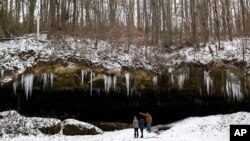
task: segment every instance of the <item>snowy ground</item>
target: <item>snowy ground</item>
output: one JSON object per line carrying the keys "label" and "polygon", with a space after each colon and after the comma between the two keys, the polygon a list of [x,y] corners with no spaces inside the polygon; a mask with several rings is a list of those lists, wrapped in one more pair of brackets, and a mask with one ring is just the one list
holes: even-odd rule
{"label": "snowy ground", "polygon": [[[229,141],[229,125],[236,124],[250,124],[250,113],[242,112],[232,114],[224,115],[216,115],[204,117],[191,117],[175,123],[166,126],[172,127],[169,130],[150,133],[145,132],[143,139],[139,138],[137,139],[133,138],[133,129],[128,129],[117,131],[109,132],[105,132],[99,135],[75,136],[70,136],[58,135],[48,136],[41,134],[34,136],[19,136],[12,138],[6,137],[0,138],[0,140],[5,141],[41,141],[39,140],[46,141],[68,141],[72,140],[77,141],[130,141],[137,140],[160,141],[202,141]],[[159,126],[155,126],[153,129],[155,132]]]}
{"label": "snowy ground", "polygon": [[[132,68],[143,68],[146,70],[152,71],[160,73],[183,62],[197,62],[203,64],[207,64],[213,61],[217,61],[226,60],[235,62],[239,62],[243,59],[242,54],[242,39],[235,39],[232,41],[225,41],[221,43],[221,49],[217,51],[216,44],[209,43],[204,47],[199,48],[201,49],[194,51],[193,47],[186,47],[179,49],[175,47],[166,48],[154,47],[147,47],[147,49],[143,46],[138,47],[131,44],[129,53],[125,53],[126,45],[122,44],[115,44],[111,42],[104,41],[100,41],[96,44],[93,40],[73,38],[71,37],[62,37],[56,40],[48,39],[46,34],[42,34],[39,43],[34,36],[26,39],[20,38],[15,40],[0,42],[0,70],[1,74],[0,77],[2,82],[7,82],[12,80],[14,76],[12,75],[3,77],[6,71],[10,71],[14,74],[19,74],[24,72],[27,68],[31,68],[41,61],[52,61],[58,59],[62,59],[66,64],[71,64],[72,60],[83,60],[90,63],[94,66],[101,66],[108,69],[112,69],[121,70],[124,66]],[[246,46],[245,62],[250,62],[250,47]],[[144,57],[147,51],[148,57]],[[26,36],[32,36],[31,34]]]}

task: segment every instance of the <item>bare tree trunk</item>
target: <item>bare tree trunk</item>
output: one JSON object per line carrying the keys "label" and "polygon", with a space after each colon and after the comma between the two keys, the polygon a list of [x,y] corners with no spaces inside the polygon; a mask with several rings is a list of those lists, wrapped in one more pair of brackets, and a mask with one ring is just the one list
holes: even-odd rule
{"label": "bare tree trunk", "polygon": [[140,8],[140,0],[137,0],[137,26],[139,30],[141,27],[141,21]]}
{"label": "bare tree trunk", "polygon": [[148,27],[149,29],[148,24],[148,13],[147,4],[147,0],[143,0],[143,11],[144,15],[143,13],[144,17],[144,26],[145,24],[144,29],[145,33],[144,37],[144,41],[145,47],[146,48],[145,51],[145,56],[148,57],[148,51],[147,53],[148,47],[148,35],[149,31]]}
{"label": "bare tree trunk", "polygon": [[[243,0],[240,0],[241,9],[242,15],[242,27],[243,35],[244,39],[246,37],[245,30],[246,30],[245,23],[245,8]],[[243,43],[242,51],[243,57],[243,61],[245,61],[245,43],[244,42],[247,42],[245,41],[247,40],[243,39]]]}
{"label": "bare tree trunk", "polygon": [[165,1],[166,0],[161,0],[161,4],[162,16],[162,35],[163,33],[161,41],[162,39],[165,45],[167,41],[166,40],[166,31],[167,33],[166,28],[166,20],[167,22],[166,16]]}
{"label": "bare tree trunk", "polygon": [[225,0],[226,8],[227,16],[226,17],[227,23],[228,33],[229,39],[231,42],[233,38],[232,37],[232,33],[231,18],[231,13],[230,8],[231,10],[231,4],[230,0]]}
{"label": "bare tree trunk", "polygon": [[55,3],[56,5],[56,0],[50,0],[50,23],[51,21],[50,26],[50,31],[52,31],[53,32],[56,28],[56,15],[55,17],[56,10]]}
{"label": "bare tree trunk", "polygon": [[33,32],[34,20],[34,14],[35,8],[36,0],[32,0],[31,2],[30,0],[29,7],[29,27],[28,32],[31,33]]}
{"label": "bare tree trunk", "polygon": [[90,10],[89,5],[90,7],[90,1],[89,0],[85,0],[85,5],[86,15],[85,19],[86,17],[86,26],[90,29],[91,29],[91,25],[92,25],[90,17]]}
{"label": "bare tree trunk", "polygon": [[115,4],[115,0],[109,0],[109,16],[110,24],[109,22],[110,26],[110,27],[114,27],[116,22],[115,19],[116,21],[116,14],[115,10],[116,8]]}
{"label": "bare tree trunk", "polygon": [[171,45],[172,43],[172,2],[173,1],[169,0],[166,2],[167,14],[167,31],[168,35],[167,33],[168,40],[168,44]]}
{"label": "bare tree trunk", "polygon": [[75,29],[76,24],[77,20],[76,22],[77,18],[77,14],[76,16],[77,12],[77,0],[74,0],[73,3],[73,29]]}
{"label": "bare tree trunk", "polygon": [[196,5],[196,2],[195,4],[196,0],[190,0],[190,10],[191,14],[190,12],[192,24],[192,42],[195,46],[196,49],[197,45],[197,36],[196,35],[197,33],[196,28],[197,30],[196,25],[197,27],[196,22],[196,7],[195,9]]}
{"label": "bare tree trunk", "polygon": [[180,43],[182,46],[183,42],[183,31],[184,17],[184,0],[181,0],[181,19],[180,32]]}
{"label": "bare tree trunk", "polygon": [[220,40],[220,23],[218,13],[217,1],[214,1],[214,6],[215,20],[216,27],[215,31],[216,29],[216,33],[218,44],[218,49],[222,48],[221,47]]}

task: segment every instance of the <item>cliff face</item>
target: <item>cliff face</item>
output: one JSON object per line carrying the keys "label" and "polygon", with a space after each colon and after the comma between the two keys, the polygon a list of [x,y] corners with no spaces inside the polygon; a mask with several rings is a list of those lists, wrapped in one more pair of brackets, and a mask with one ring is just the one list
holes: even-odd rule
{"label": "cliff face", "polygon": [[24,37],[16,38],[15,40],[0,42],[0,69],[5,71],[5,78],[0,81],[4,82],[8,82],[14,79],[14,76],[32,70],[35,66],[47,65],[49,70],[53,65],[58,64],[69,67],[75,66],[79,67],[86,66],[89,68],[100,68],[114,70],[140,69],[160,74],[164,74],[168,72],[170,68],[175,68],[183,64],[190,63],[201,65],[208,65],[212,63],[222,64],[232,64],[240,68],[245,67],[245,74],[249,74],[250,50],[246,49],[246,50],[243,62],[241,43],[242,39],[235,39],[232,41],[223,41],[219,51],[216,44],[209,43],[203,47],[196,49],[192,47],[187,47],[179,48],[175,46],[170,46],[171,52],[162,47],[149,46],[147,47],[139,47],[131,44],[129,52],[124,51],[126,44],[120,44],[114,47],[110,42],[104,40],[99,42],[97,46],[95,46],[95,41],[90,39],[69,37],[70,36],[63,36],[59,39],[51,39],[47,38],[47,34],[42,34],[38,42],[32,34]]}

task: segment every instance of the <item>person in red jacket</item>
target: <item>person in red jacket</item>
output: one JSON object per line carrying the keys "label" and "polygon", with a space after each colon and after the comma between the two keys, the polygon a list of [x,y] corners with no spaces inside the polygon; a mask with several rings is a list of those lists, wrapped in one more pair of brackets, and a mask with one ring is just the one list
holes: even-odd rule
{"label": "person in red jacket", "polygon": [[150,134],[151,130],[152,118],[152,117],[148,112],[146,113],[140,113],[142,112],[138,113],[146,117],[147,129],[147,130]]}

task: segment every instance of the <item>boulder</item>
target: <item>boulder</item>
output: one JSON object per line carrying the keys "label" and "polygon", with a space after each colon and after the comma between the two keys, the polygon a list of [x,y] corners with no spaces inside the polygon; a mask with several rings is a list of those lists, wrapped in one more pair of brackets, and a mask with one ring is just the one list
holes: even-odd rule
{"label": "boulder", "polygon": [[17,111],[11,110],[12,111],[8,111],[0,112],[0,119],[7,117],[20,117],[20,115]]}
{"label": "boulder", "polygon": [[104,132],[100,129],[99,128],[87,123],[78,121],[76,120],[70,119],[66,119],[68,120],[64,120],[61,124],[63,125],[63,131],[62,131],[64,135],[95,135],[103,133]]}
{"label": "boulder", "polygon": [[157,127],[158,131],[163,131],[168,130],[172,127],[171,126],[165,125],[158,125]]}
{"label": "boulder", "polygon": [[4,112],[0,112],[0,115],[2,119],[0,119],[0,137],[4,135],[2,134],[13,137],[20,135],[25,135],[29,136],[30,135],[38,135],[42,133],[48,135],[54,135],[62,132],[65,135],[94,135],[103,133],[103,131],[97,127],[93,125],[84,122],[76,121],[78,120],[68,119],[63,121],[56,119],[50,118],[28,117],[21,116],[18,112],[14,111],[8,111]]}
{"label": "boulder", "polygon": [[98,127],[104,131],[109,131],[120,130],[130,128],[132,128],[132,124],[125,123],[113,122],[100,122],[98,123],[94,123],[94,125]]}
{"label": "boulder", "polygon": [[47,127],[44,127],[38,128],[43,134],[50,135],[54,135],[59,133],[61,129],[61,128],[60,124],[53,124],[55,125],[51,125]]}
{"label": "boulder", "polygon": [[19,114],[18,112],[14,111],[7,111],[3,112],[0,112],[0,115],[4,118],[0,120],[0,133],[1,131],[0,135],[4,133],[6,136],[13,137],[20,135],[37,135],[41,133],[41,132],[45,134],[51,134],[51,135],[59,133],[61,129],[60,126],[60,124],[61,120],[50,118],[29,117],[25,117]]}

